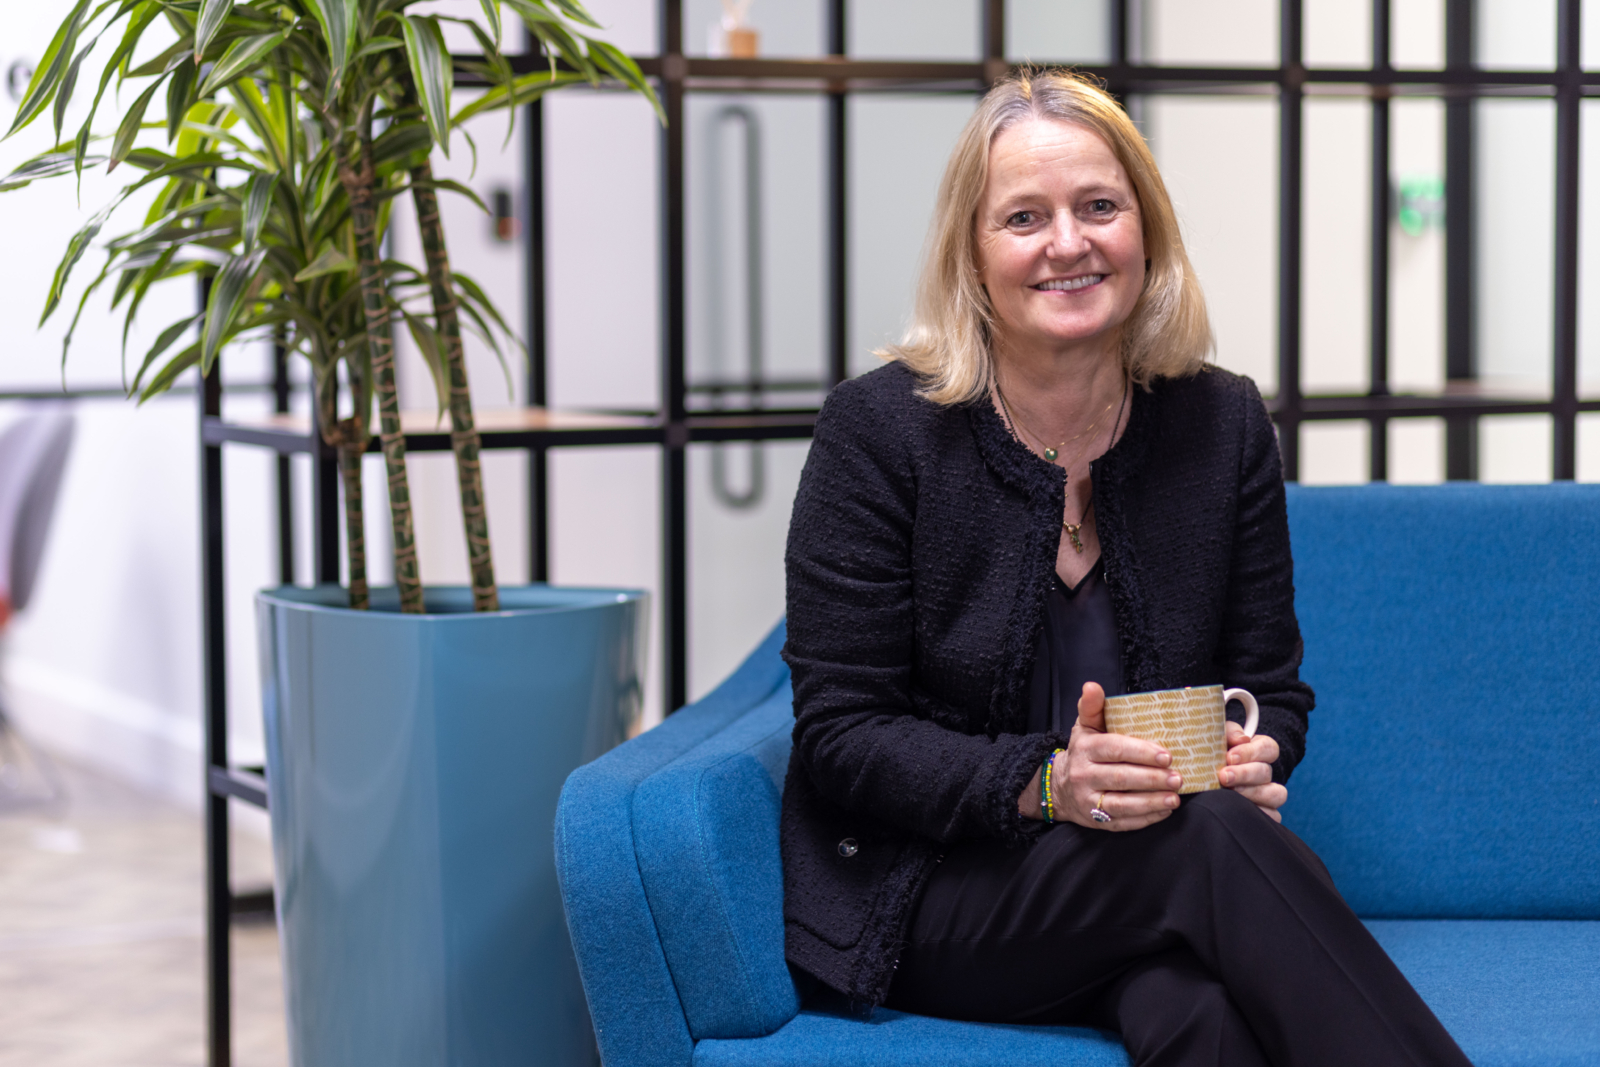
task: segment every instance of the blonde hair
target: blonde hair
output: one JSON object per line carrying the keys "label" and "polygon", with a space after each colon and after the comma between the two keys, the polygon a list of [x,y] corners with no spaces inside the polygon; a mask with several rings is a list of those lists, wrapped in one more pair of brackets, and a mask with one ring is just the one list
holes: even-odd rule
{"label": "blonde hair", "polygon": [[902,361],[922,378],[921,396],[946,406],[987,396],[994,375],[990,345],[995,314],[979,275],[976,217],[987,179],[990,147],[1001,132],[1029,118],[1046,118],[1083,127],[1103,138],[1129,176],[1139,203],[1148,268],[1140,297],[1122,329],[1121,349],[1124,366],[1132,381],[1146,388],[1155,378],[1188,376],[1200,370],[1214,346],[1203,294],[1187,256],[1170,199],[1144,138],[1114,99],[1085,75],[1063,70],[1021,71],[1001,80],[985,95],[958,139],[943,176],[925,250],[912,322],[900,343],[875,352],[880,358]]}

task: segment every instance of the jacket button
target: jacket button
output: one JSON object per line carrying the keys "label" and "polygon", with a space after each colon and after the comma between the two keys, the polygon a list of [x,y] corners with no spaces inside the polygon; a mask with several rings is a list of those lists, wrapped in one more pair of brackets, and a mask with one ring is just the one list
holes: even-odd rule
{"label": "jacket button", "polygon": [[841,857],[850,858],[857,854],[859,847],[857,841],[852,838],[845,838],[838,843],[838,851]]}

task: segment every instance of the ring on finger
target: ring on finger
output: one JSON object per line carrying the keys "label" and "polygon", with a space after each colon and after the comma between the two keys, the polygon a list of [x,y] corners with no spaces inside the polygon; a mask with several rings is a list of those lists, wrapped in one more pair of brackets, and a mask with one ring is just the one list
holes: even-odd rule
{"label": "ring on finger", "polygon": [[1104,807],[1106,793],[1101,792],[1095,806],[1090,810],[1090,816],[1096,823],[1103,824],[1108,823],[1112,821],[1112,817]]}

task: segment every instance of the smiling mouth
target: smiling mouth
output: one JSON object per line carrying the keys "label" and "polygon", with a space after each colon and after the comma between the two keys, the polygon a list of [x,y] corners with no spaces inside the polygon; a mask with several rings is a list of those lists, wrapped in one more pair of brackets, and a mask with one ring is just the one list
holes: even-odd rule
{"label": "smiling mouth", "polygon": [[1103,280],[1104,274],[1090,274],[1068,279],[1056,279],[1047,281],[1033,287],[1038,290],[1045,291],[1074,291],[1083,289],[1098,283]]}

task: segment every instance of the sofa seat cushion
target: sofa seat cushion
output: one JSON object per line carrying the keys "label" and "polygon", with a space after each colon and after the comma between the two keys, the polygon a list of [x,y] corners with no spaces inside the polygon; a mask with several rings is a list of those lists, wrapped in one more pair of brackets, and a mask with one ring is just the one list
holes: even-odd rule
{"label": "sofa seat cushion", "polygon": [[[1600,921],[1379,920],[1367,924],[1477,1067],[1592,1067],[1600,1062]],[[808,1009],[771,1035],[753,1040],[704,1040],[695,1045],[695,1067],[928,1067],[958,1063],[966,1067],[1015,1067],[1019,1064],[1050,1064],[1054,1067],[1125,1067],[1129,1060],[1115,1035],[1091,1029],[963,1023],[880,1010],[867,1020]]]}
{"label": "sofa seat cushion", "polygon": [[1367,925],[1477,1067],[1592,1067],[1600,1062],[1600,921],[1368,920]]}
{"label": "sofa seat cushion", "polygon": [[980,1067],[1018,1067],[1022,1065],[1048,1065],[1052,1067],[1128,1067],[1129,1060],[1117,1035],[1087,1028],[1041,1027],[956,1022],[878,1009],[869,1020],[807,1009],[770,1036],[751,1040],[704,1040],[695,1045],[694,1067]]}

